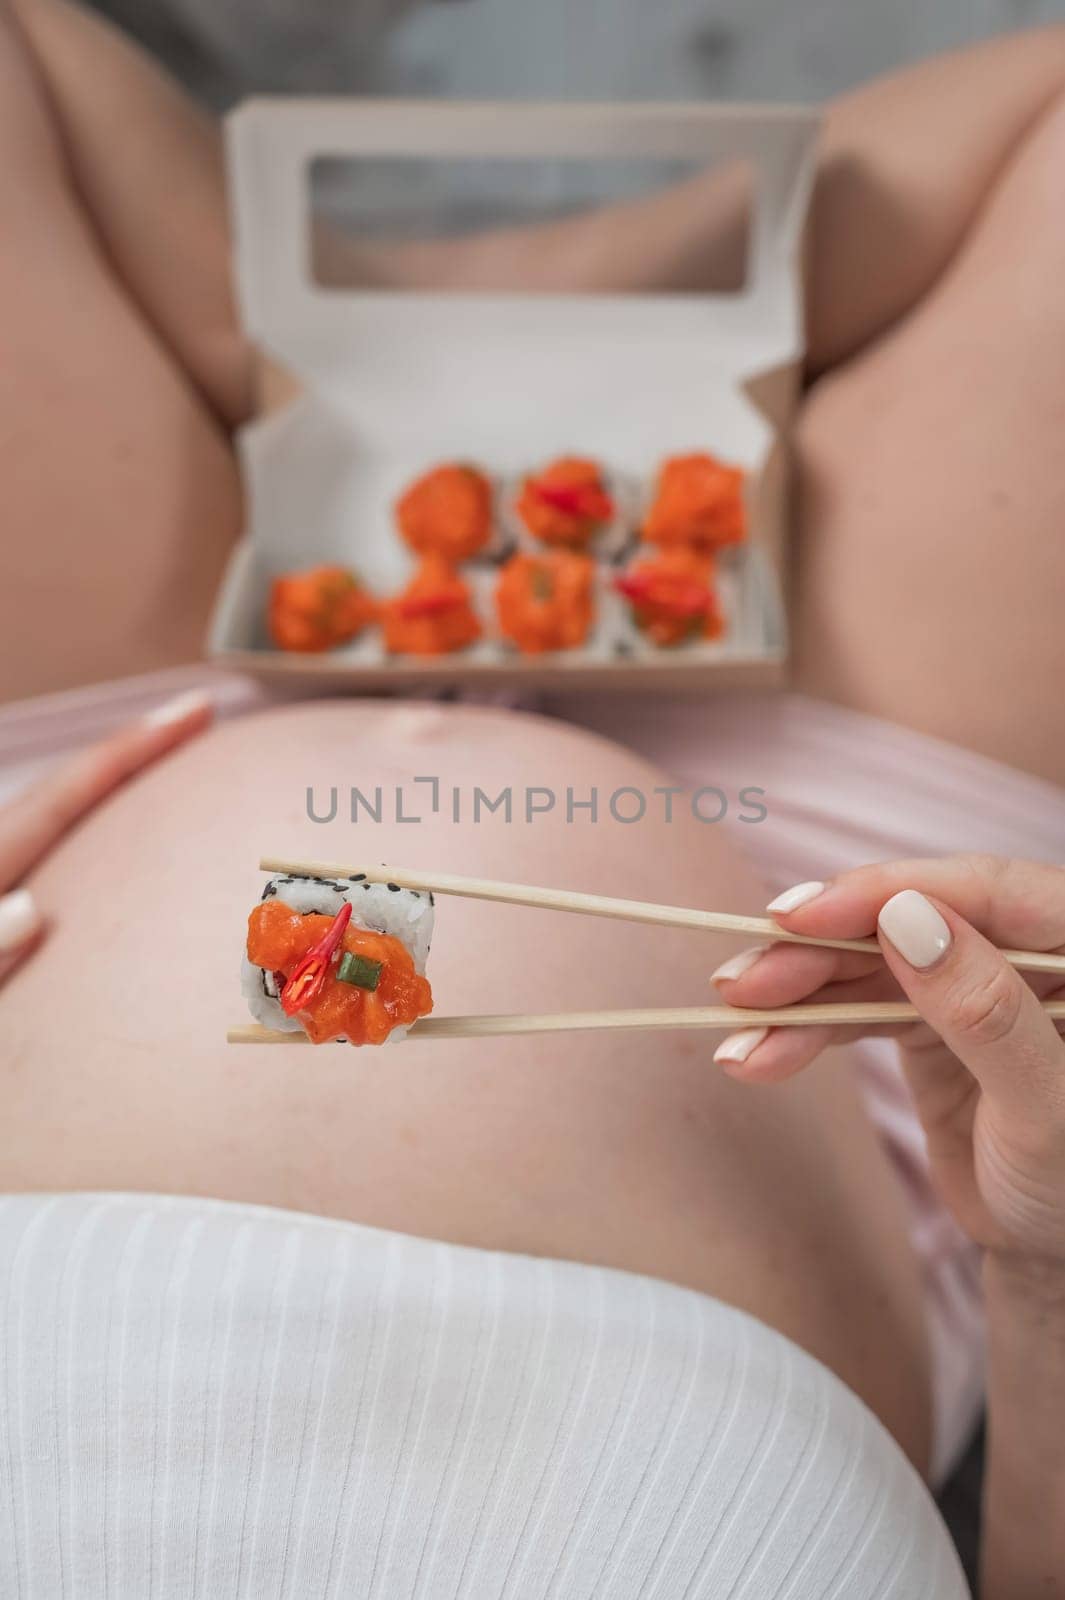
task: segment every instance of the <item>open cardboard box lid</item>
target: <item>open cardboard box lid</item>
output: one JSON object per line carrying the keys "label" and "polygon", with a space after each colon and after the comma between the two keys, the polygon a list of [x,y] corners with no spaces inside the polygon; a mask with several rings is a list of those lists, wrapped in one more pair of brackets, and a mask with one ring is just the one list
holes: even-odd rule
{"label": "open cardboard box lid", "polygon": [[[285,373],[285,400],[242,430],[241,444],[248,508],[246,532],[227,569],[209,628],[209,655],[244,670],[324,687],[379,688],[427,681],[693,687],[777,678],[787,653],[781,577],[787,526],[785,451],[802,353],[802,235],[813,171],[817,115],[804,109],[689,105],[476,104],[282,99],[249,101],[228,119],[227,144],[238,296],[245,327],[270,368]],[[724,640],[673,650],[618,651],[612,639],[552,657],[519,657],[489,640],[459,655],[430,660],[384,656],[376,637],[318,656],[291,655],[271,648],[262,623],[271,576],[326,561],[354,566],[377,593],[400,588],[412,561],[391,524],[391,503],[411,479],[439,460],[472,460],[506,480],[558,454],[587,453],[632,480],[649,482],[663,456],[707,448],[747,470],[752,537],[725,582],[730,628]],[[746,287],[733,294],[502,293],[323,288],[313,280],[311,264],[311,166],[318,157],[480,159],[640,160],[748,166],[754,181]]]}

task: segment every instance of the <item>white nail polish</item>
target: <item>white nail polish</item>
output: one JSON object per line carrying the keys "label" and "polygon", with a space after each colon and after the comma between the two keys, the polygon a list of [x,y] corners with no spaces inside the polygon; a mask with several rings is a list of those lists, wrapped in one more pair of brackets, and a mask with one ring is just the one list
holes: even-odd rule
{"label": "white nail polish", "polygon": [[915,890],[903,890],[892,897],[881,909],[878,920],[879,929],[908,964],[918,970],[926,970],[935,964],[949,949],[951,942],[950,929],[941,915],[926,897]]}
{"label": "white nail polish", "polygon": [[711,983],[715,984],[720,980],[736,980],[752,968],[765,952],[765,946],[757,946],[739,953],[723,962],[711,975]]}
{"label": "white nail polish", "polygon": [[752,1053],[768,1036],[769,1031],[768,1027],[754,1027],[735,1032],[726,1038],[718,1047],[714,1054],[714,1061],[720,1063],[737,1064],[745,1062]]}
{"label": "white nail polish", "polygon": [[21,948],[39,930],[42,919],[32,895],[26,889],[19,889],[0,897],[0,953],[9,954]]}
{"label": "white nail polish", "polygon": [[794,886],[784,891],[773,899],[765,908],[771,913],[789,913],[810,902],[824,891],[826,884],[820,881],[807,881]]}
{"label": "white nail polish", "polygon": [[170,726],[210,707],[213,703],[211,694],[203,690],[191,690],[163,703],[146,714],[143,719],[144,726],[150,728],[160,728]]}

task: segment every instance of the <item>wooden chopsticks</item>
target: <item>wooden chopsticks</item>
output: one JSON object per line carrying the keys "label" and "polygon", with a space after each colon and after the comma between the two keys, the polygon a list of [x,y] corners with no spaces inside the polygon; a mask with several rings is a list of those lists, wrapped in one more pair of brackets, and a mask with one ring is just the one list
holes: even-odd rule
{"label": "wooden chopsticks", "polygon": [[[331,879],[348,878],[360,874],[370,881],[396,884],[399,888],[427,890],[440,894],[604,917],[640,923],[741,934],[777,942],[790,942],[880,955],[880,947],[875,939],[835,940],[789,932],[770,919],[643,902],[577,892],[379,865],[355,866],[332,863],[296,862],[269,857],[260,860],[260,870],[270,873]],[[1022,970],[1065,974],[1065,955],[1006,949],[1000,953],[1012,965]]]}
{"label": "wooden chopsticks", "polygon": [[[392,867],[292,861],[269,857],[260,860],[260,870],[273,874],[328,879],[361,878],[409,889],[665,926],[716,931],[880,955],[880,947],[875,939],[831,940],[790,933],[767,919],[466,877]],[[846,1002],[835,1004],[803,1004],[770,1009],[748,1009],[723,1005],[507,1015],[428,1016],[412,1024],[406,1037],[413,1040],[497,1037],[576,1031],[702,1029],[725,1030],[764,1026],[866,1026],[899,1024],[918,1020],[919,1012],[906,1002]],[[228,1044],[307,1044],[307,1035],[248,1024],[227,1030]],[[1002,953],[1011,964],[1022,970],[1065,974],[1065,956],[1006,949]],[[1044,1002],[1044,1009],[1053,1019],[1065,1019],[1064,1000]]]}
{"label": "wooden chopsticks", "polygon": [[[654,1008],[563,1013],[423,1017],[412,1025],[406,1037],[411,1040],[499,1037],[577,1031],[710,1029],[725,1030],[757,1026],[888,1025],[917,1021],[919,1015],[915,1008],[903,1002],[857,1002],[853,1003],[797,1005],[772,1009],[748,1009],[725,1006]],[[269,1029],[253,1024],[231,1028],[226,1035],[229,1044],[304,1044],[310,1042],[304,1033]],[[1053,1019],[1065,1019],[1065,1001],[1044,1002],[1044,1009]]]}

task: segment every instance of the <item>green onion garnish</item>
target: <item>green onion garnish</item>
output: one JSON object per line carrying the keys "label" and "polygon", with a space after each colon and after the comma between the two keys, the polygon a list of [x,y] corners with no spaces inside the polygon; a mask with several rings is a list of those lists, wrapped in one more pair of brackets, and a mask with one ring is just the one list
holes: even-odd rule
{"label": "green onion garnish", "polygon": [[383,963],[351,952],[343,952],[337,971],[337,978],[341,981],[366,990],[373,991],[377,989]]}

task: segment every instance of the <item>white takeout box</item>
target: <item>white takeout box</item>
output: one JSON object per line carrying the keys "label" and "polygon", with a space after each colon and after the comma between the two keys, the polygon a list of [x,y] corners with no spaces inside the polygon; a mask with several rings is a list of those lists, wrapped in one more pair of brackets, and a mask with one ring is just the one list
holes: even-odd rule
{"label": "white takeout box", "polygon": [[[237,288],[244,325],[285,396],[241,432],[248,527],[227,568],[210,625],[210,657],[258,674],[337,688],[368,689],[436,681],[690,688],[779,678],[787,652],[782,585],[787,522],[786,455],[802,353],[802,234],[812,177],[817,117],[805,109],[693,105],[471,104],[369,100],[251,100],[228,118],[227,141]],[[723,640],[670,650],[621,651],[602,628],[586,650],[522,657],[490,639],[461,654],[431,660],[385,656],[376,631],[325,655],[296,655],[275,650],[265,634],[264,613],[271,576],[326,561],[355,567],[377,594],[401,588],[413,561],[393,530],[391,504],[407,483],[437,461],[471,460],[505,479],[559,454],[587,453],[634,480],[648,483],[663,456],[707,448],[748,472],[751,539],[724,580],[731,627]],[[313,281],[310,262],[311,165],[318,157],[486,157],[501,159],[613,159],[748,164],[754,185],[746,287],[730,294],[502,293],[323,288]]]}

